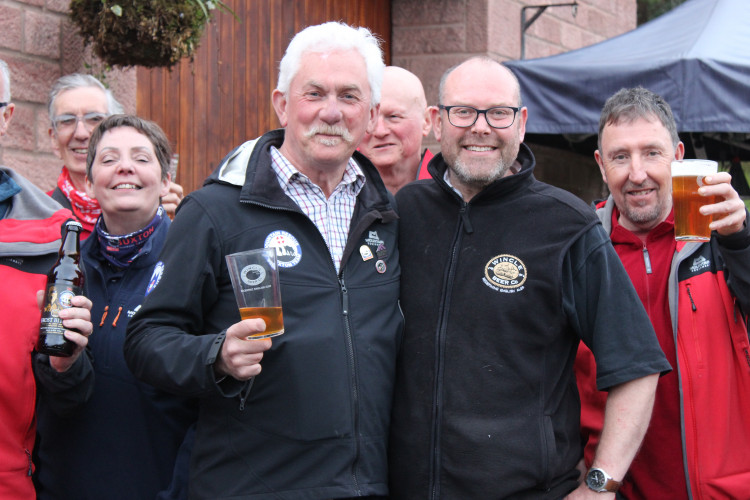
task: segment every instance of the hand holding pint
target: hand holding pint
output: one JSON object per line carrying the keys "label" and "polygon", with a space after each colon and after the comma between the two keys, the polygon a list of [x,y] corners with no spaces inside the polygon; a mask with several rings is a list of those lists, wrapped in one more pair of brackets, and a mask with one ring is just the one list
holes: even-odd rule
{"label": "hand holding pint", "polygon": [[242,319],[259,318],[263,319],[266,324],[266,331],[248,336],[247,339],[259,339],[277,336],[284,333],[283,319],[278,271],[275,248],[264,248],[227,255],[226,260],[235,295]]}
{"label": "hand holding pint", "polygon": [[703,178],[717,173],[718,165],[715,161],[698,159],[690,159],[671,162],[672,186],[672,194],[675,224],[675,240],[680,241],[687,241],[702,242],[709,241],[711,232],[709,226],[713,218],[709,215],[702,215],[699,209],[704,205],[717,203],[717,196],[702,196],[698,194],[698,190],[703,184]]}

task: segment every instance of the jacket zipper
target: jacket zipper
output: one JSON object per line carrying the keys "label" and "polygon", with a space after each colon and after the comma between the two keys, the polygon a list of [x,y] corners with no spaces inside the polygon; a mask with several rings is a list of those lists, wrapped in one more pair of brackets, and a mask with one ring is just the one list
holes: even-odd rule
{"label": "jacket zipper", "polygon": [[447,270],[441,302],[441,316],[436,335],[436,346],[435,378],[433,390],[433,416],[431,441],[432,445],[432,455],[430,480],[431,499],[436,500],[440,498],[440,490],[441,436],[442,402],[442,380],[443,376],[445,343],[446,338],[447,320],[451,292],[450,287],[454,277],[459,245],[461,238],[462,231],[473,232],[468,222],[468,204],[462,200],[462,205],[459,211],[459,219],[451,251],[451,258]]}
{"label": "jacket zipper", "polygon": [[31,477],[33,473],[33,463],[32,456],[31,452],[27,449],[24,450],[27,456],[28,464],[27,477]]}
{"label": "jacket zipper", "polygon": [[646,272],[648,274],[652,274],[652,269],[649,252],[645,244],[644,243],[643,250],[643,255]]}
{"label": "jacket zipper", "polygon": [[[338,276],[342,298],[342,315],[344,322],[346,342],[350,364],[352,383],[352,393],[354,422],[355,456],[351,472],[357,496],[361,495],[356,469],[361,455],[359,432],[359,398],[355,365],[355,358],[349,313],[349,305],[348,292],[343,275],[344,263],[350,252],[348,237],[342,257]],[[307,218],[306,214],[299,209],[295,210],[283,207],[279,207],[256,201],[240,200],[241,203],[258,206],[272,210],[298,213]],[[252,382],[241,399],[240,409],[244,408],[246,398],[249,394]],[[328,248],[323,236],[312,221],[308,219],[323,242],[324,248]],[[330,262],[334,272],[336,271],[332,258]],[[376,209],[372,211],[380,214],[380,211]],[[351,222],[355,222],[354,213]],[[363,220],[363,215],[356,222]]]}
{"label": "jacket zipper", "polygon": [[357,467],[360,457],[359,426],[359,408],[358,381],[356,376],[355,363],[356,363],[349,314],[349,303],[348,292],[342,272],[339,280],[342,299],[342,315],[344,323],[347,352],[350,362],[350,372],[352,387],[354,425],[355,453],[355,459],[352,465],[352,469],[351,473],[355,488],[356,496],[361,495],[357,474]]}

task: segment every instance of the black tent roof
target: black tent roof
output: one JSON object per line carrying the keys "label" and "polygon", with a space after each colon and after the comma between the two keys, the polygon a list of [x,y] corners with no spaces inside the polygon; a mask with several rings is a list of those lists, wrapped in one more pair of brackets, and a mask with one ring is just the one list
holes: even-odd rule
{"label": "black tent roof", "polygon": [[663,96],[672,107],[680,132],[742,133],[738,146],[747,147],[746,140],[750,131],[750,0],[689,0],[678,7],[630,32],[591,46],[552,57],[506,62],[519,79],[524,103],[530,112],[526,131],[533,134],[593,134],[597,132],[600,112],[605,100],[621,88],[641,85]]}

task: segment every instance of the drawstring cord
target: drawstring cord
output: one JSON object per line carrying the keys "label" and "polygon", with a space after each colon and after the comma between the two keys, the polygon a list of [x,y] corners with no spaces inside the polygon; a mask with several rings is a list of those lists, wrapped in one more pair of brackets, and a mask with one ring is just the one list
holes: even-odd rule
{"label": "drawstring cord", "polygon": [[[100,321],[99,326],[102,327],[106,318],[108,314],[108,310],[109,306],[107,305],[104,309],[102,317]],[[118,310],[117,314],[113,321],[112,326],[115,327],[117,326],[117,322],[123,309],[121,305],[118,309]]]}
{"label": "drawstring cord", "polygon": [[117,326],[117,322],[119,318],[122,311],[122,306],[120,306],[118,310],[117,314],[112,324],[113,328]]}
{"label": "drawstring cord", "polygon": [[99,324],[100,327],[102,327],[104,323],[106,317],[108,313],[108,309],[109,305],[105,306],[101,320]]}

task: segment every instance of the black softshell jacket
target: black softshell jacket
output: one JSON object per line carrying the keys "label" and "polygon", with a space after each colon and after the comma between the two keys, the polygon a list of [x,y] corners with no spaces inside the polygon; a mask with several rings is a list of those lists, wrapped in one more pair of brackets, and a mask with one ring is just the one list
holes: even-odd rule
{"label": "black softshell jacket", "polygon": [[[397,245],[397,218],[392,197],[388,194],[373,166],[357,152],[355,158],[366,175],[366,183],[359,194],[339,274],[319,230],[282,191],[270,164],[270,145],[281,146],[284,132],[279,129],[240,146],[228,156],[201,189],[186,197],[172,226],[162,256],[163,276],[130,324],[125,349],[127,362],[138,377],[163,389],[202,400],[191,467],[190,498],[275,499],[315,499],[387,494],[386,448],[396,356],[404,321],[398,303],[400,272]],[[262,372],[249,383],[216,379],[213,366],[228,327],[240,320],[225,261],[226,254],[276,245],[281,263],[280,277],[285,333],[273,339],[273,347],[263,355]]]}

